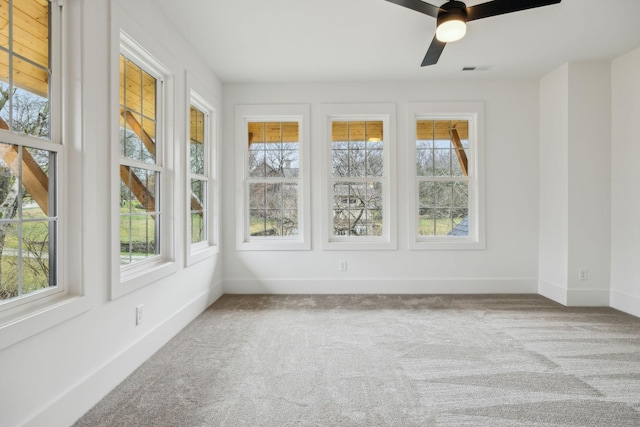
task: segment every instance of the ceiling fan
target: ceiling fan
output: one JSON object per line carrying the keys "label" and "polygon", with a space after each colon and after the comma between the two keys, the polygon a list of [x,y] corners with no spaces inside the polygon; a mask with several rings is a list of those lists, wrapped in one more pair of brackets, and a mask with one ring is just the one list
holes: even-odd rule
{"label": "ceiling fan", "polygon": [[475,20],[513,12],[560,3],[562,0],[496,0],[468,7],[461,1],[449,0],[440,7],[418,0],[386,0],[413,10],[433,17],[437,19],[436,33],[420,66],[426,66],[436,64],[447,42],[452,42],[460,39],[466,34],[466,23]]}

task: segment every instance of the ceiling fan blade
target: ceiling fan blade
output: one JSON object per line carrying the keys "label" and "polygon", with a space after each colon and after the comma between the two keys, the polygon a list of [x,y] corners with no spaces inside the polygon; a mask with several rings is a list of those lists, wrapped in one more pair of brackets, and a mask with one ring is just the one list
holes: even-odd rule
{"label": "ceiling fan blade", "polygon": [[440,9],[439,7],[427,3],[420,0],[387,0],[387,1],[413,10],[436,18]]}
{"label": "ceiling fan blade", "polygon": [[446,46],[446,42],[440,42],[434,35],[434,37],[422,62],[421,66],[426,66],[433,65],[437,63],[445,46]]}
{"label": "ceiling fan blade", "polygon": [[474,20],[485,18],[498,15],[520,11],[559,3],[562,1],[560,0],[495,0],[473,6],[467,7],[467,22]]}

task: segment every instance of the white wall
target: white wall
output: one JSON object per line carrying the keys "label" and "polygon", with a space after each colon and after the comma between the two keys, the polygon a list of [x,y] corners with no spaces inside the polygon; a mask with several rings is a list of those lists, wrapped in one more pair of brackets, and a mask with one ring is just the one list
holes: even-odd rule
{"label": "white wall", "polygon": [[[169,277],[112,301],[108,298],[110,286],[109,176],[113,172],[109,160],[109,121],[110,113],[109,96],[110,2],[99,0],[73,0],[64,3],[82,15],[82,34],[76,34],[76,41],[82,40],[84,58],[73,58],[73,62],[82,61],[80,80],[71,83],[82,90],[82,99],[70,99],[72,103],[82,102],[82,113],[73,118],[75,122],[82,121],[84,141],[75,141],[84,145],[83,160],[83,200],[77,211],[92,213],[83,219],[89,239],[80,269],[90,303],[88,310],[72,319],[54,326],[40,323],[40,332],[0,351],[0,425],[64,426],[72,423],[218,297],[222,291],[222,271],[216,255],[189,267],[184,268],[185,211],[176,208],[175,216],[177,272]],[[155,11],[151,0],[116,0],[112,18],[136,26],[128,32],[152,52],[175,76],[174,132],[170,136],[181,148],[176,153],[184,153],[186,121],[185,69],[200,83],[216,108],[221,111],[222,86],[216,78],[183,43],[169,21]],[[175,178],[177,183],[175,196],[177,201],[186,200],[184,170],[180,164],[186,159],[182,156],[176,159]],[[144,303],[145,317],[143,325],[135,327],[135,306]]]}
{"label": "white wall", "polygon": [[[610,64],[605,62],[565,64],[542,78],[540,82],[540,206],[539,286],[541,294],[566,305],[609,305],[610,213],[610,80]],[[579,280],[579,270],[586,272],[586,280]]]}
{"label": "white wall", "polygon": [[[267,84],[232,84],[224,86],[224,127],[223,178],[228,188],[234,180],[234,107],[239,104],[306,103],[311,105],[312,183],[312,251],[236,251],[234,229],[241,214],[235,211],[235,194],[226,193],[224,197],[224,250],[225,291],[229,293],[261,292],[284,293],[376,293],[537,292],[538,200],[538,81],[501,81],[479,80],[475,81],[440,81],[417,83],[292,84],[273,85]],[[409,101],[482,101],[485,105],[485,144],[487,250],[412,251],[408,249],[408,211],[411,207],[407,192],[407,159],[408,105]],[[398,178],[397,186],[398,250],[384,251],[321,251],[320,197],[322,185],[319,172],[323,166],[319,162],[321,150],[319,110],[322,103],[351,103],[356,102],[391,102],[397,104]],[[341,258],[348,262],[348,272],[338,272],[338,262]]]}
{"label": "white wall", "polygon": [[[611,169],[610,165],[611,153],[611,68],[610,62],[571,62],[569,66],[569,111],[568,192],[568,233],[569,237],[567,274],[569,291],[567,299],[568,305],[587,306],[609,306],[610,270],[610,244],[611,234],[609,225],[611,221],[610,186]],[[580,269],[586,271],[586,280],[580,280],[579,273]]]}
{"label": "white wall", "polygon": [[539,229],[539,256],[538,275],[539,293],[566,305],[568,249],[568,137],[569,133],[568,124],[569,109],[568,94],[568,65],[566,64],[542,78],[540,82],[540,135],[539,174],[540,178],[539,193],[540,224]]}
{"label": "white wall", "polygon": [[638,166],[640,159],[640,47],[631,52],[614,60],[612,64],[612,139],[611,184],[612,188],[611,233],[611,306],[618,309],[640,316],[640,271],[637,267],[640,263],[640,195],[638,189]]}

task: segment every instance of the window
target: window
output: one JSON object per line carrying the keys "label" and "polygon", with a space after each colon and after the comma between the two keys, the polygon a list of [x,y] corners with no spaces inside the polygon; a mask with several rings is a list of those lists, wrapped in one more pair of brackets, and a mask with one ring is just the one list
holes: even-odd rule
{"label": "window", "polygon": [[243,221],[238,236],[238,248],[243,249],[309,249],[309,184],[308,173],[309,139],[307,126],[308,120],[308,106],[294,106],[238,106],[236,112],[238,132],[238,156],[242,164],[240,168],[242,175],[239,179],[243,182],[243,192],[238,204],[243,214]]}
{"label": "window", "polygon": [[395,105],[385,105],[341,106],[325,106],[325,119],[328,126],[327,130],[329,175],[327,193],[327,207],[330,211],[327,221],[327,247],[350,249],[378,248],[383,249],[395,248],[395,223],[392,208],[395,204],[391,183],[394,172],[392,168],[394,148],[392,140],[395,110]]}
{"label": "window", "polygon": [[199,95],[192,90],[189,107],[188,129],[189,137],[187,160],[188,227],[187,264],[195,262],[215,252],[216,227],[214,212],[216,190],[214,176],[215,154],[213,125],[214,119],[214,109]]}
{"label": "window", "polygon": [[59,82],[59,74],[53,65],[57,58],[51,56],[57,52],[56,34],[59,11],[46,0],[5,0],[0,6],[0,307],[7,308],[62,291],[58,259],[60,223],[58,212],[59,187],[57,171],[62,161],[62,148],[60,136],[59,99],[55,99]]}
{"label": "window", "polygon": [[479,160],[481,152],[481,138],[478,130],[482,112],[482,106],[478,104],[436,104],[415,104],[411,106],[412,152],[414,168],[412,168],[415,200],[412,221],[412,240],[414,248],[462,248],[483,247],[482,233],[481,194]]}
{"label": "window", "polygon": [[112,290],[114,297],[156,280],[167,272],[168,263],[172,263],[171,199],[172,191],[169,169],[170,142],[165,138],[164,107],[166,94],[170,93],[166,85],[170,75],[155,59],[122,32],[119,56],[118,137],[117,174],[119,179],[115,201],[117,209],[118,249],[120,269],[120,284],[115,284]]}
{"label": "window", "polygon": [[156,102],[158,87],[157,79],[121,53],[120,58],[120,168],[121,186],[120,211],[120,264],[125,265],[133,264],[160,254],[160,221],[162,216],[160,187],[163,170],[159,152],[156,148],[157,125]]}

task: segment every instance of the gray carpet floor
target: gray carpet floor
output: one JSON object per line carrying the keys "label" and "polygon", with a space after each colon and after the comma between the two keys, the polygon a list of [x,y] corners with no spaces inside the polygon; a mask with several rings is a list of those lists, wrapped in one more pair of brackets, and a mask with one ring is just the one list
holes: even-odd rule
{"label": "gray carpet floor", "polygon": [[608,308],[566,308],[537,295],[311,296],[244,296],[224,295],[79,420],[74,426],[539,426],[640,426],[640,319]]}

